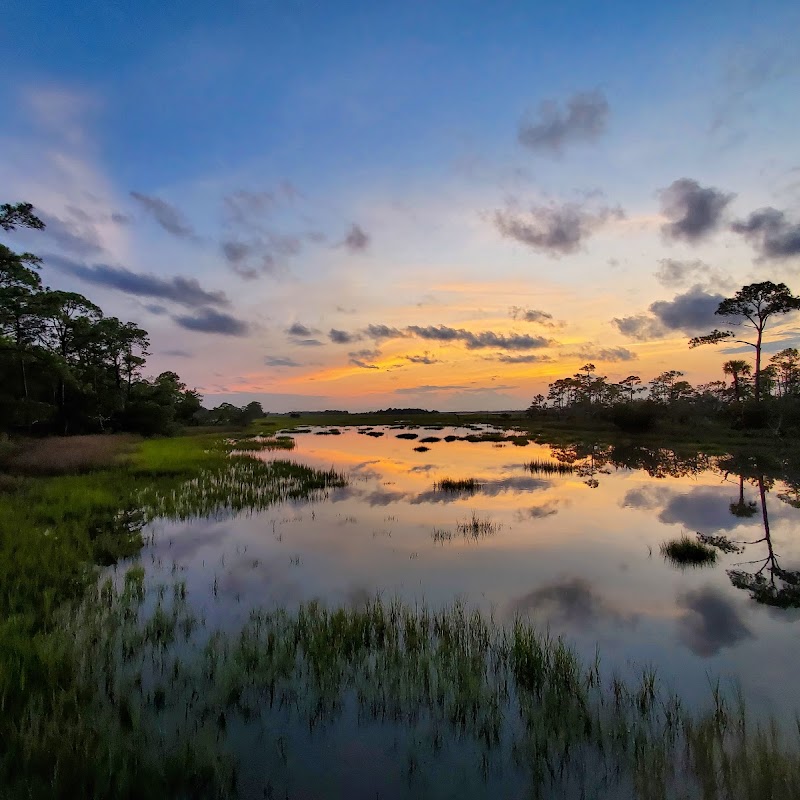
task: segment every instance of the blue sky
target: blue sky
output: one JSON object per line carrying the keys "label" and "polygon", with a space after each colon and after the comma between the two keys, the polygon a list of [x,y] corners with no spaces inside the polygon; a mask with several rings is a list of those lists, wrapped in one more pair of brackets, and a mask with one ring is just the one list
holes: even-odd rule
{"label": "blue sky", "polygon": [[[800,9],[793,3],[523,3],[9,2],[0,36],[7,78],[0,89],[3,201],[32,201],[52,222],[45,233],[19,242],[45,256],[45,280],[84,293],[114,315],[135,319],[152,333],[151,371],[173,368],[215,401],[260,399],[270,408],[341,406],[515,407],[590,356],[612,378],[635,371],[646,378],[677,364],[696,382],[719,377],[720,352],[686,351],[686,339],[701,322],[693,310],[750,280],[783,280],[796,290],[799,256],[791,244],[800,218],[800,161],[797,156]],[[764,206],[784,215],[768,228],[732,230]],[[711,215],[692,228],[692,202]],[[396,334],[375,339],[368,326],[385,325]],[[791,343],[797,323],[788,319],[779,334]],[[295,323],[311,332],[302,338],[287,333]],[[512,312],[512,308],[544,311],[550,318]]]}

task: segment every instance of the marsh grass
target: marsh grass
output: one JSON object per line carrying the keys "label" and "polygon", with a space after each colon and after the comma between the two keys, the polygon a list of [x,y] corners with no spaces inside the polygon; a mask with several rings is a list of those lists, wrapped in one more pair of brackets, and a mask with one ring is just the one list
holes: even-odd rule
{"label": "marsh grass", "polygon": [[475,478],[457,479],[446,477],[434,483],[433,489],[438,492],[453,493],[468,493],[473,494],[481,488],[482,484]]}
{"label": "marsh grass", "polygon": [[[63,616],[48,649],[54,691],[31,692],[19,724],[0,748],[0,781],[9,796],[235,796],[255,745],[260,753],[257,775],[283,796],[297,777],[307,735],[359,741],[363,722],[408,732],[419,768],[432,779],[455,762],[474,777],[474,796],[484,795],[483,781],[492,770],[521,779],[530,797],[731,798],[738,800],[793,800],[800,795],[800,753],[796,740],[785,740],[775,724],[754,722],[742,701],[732,702],[715,686],[704,708],[688,708],[679,697],[664,690],[651,669],[630,680],[604,675],[599,662],[583,663],[563,641],[541,633],[519,617],[506,627],[460,604],[437,611],[374,599],[359,609],[326,608],[313,602],[294,611],[255,610],[240,631],[227,634],[210,630],[190,612],[184,587],[147,587],[139,569],[115,586],[108,582]],[[399,789],[408,777],[401,763],[390,764]]]}
{"label": "marsh grass", "polygon": [[693,539],[684,533],[681,537],[670,541],[663,542],[660,547],[660,551],[666,560],[677,566],[704,566],[713,564],[717,556],[716,550],[712,547],[696,538]]}
{"label": "marsh grass", "polygon": [[11,474],[31,476],[48,476],[85,473],[111,467],[133,449],[140,440],[138,436],[131,434],[108,434],[65,437],[50,437],[38,439],[26,439],[11,443],[5,448],[0,461],[0,468]]}
{"label": "marsh grass", "polygon": [[413,448],[414,452],[427,452],[431,449],[430,448],[424,445],[420,445]]}
{"label": "marsh grass", "polygon": [[294,439],[287,435],[280,435],[273,437],[266,437],[258,436],[237,438],[227,440],[231,450],[235,452],[241,452],[283,450],[289,450],[294,449],[296,445]]}
{"label": "marsh grass", "polygon": [[441,441],[441,437],[432,436],[428,436],[421,439],[420,440],[421,443],[436,443]]}
{"label": "marsh grass", "polygon": [[572,474],[576,471],[573,465],[555,461],[538,459],[534,459],[525,464],[525,469],[535,475],[567,475]]}
{"label": "marsh grass", "polygon": [[418,438],[418,434],[405,432],[406,433],[396,434],[396,438],[400,439],[409,440],[414,440]]}
{"label": "marsh grass", "polygon": [[489,517],[480,518],[474,510],[469,519],[457,523],[457,531],[461,533],[466,537],[477,539],[484,538],[495,535],[499,529],[499,525],[491,520]]}

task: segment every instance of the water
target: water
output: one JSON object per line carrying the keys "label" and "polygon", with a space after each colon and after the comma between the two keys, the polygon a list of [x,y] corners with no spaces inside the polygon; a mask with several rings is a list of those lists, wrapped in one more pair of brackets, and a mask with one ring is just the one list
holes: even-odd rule
{"label": "water", "polygon": [[[187,584],[189,598],[208,626],[232,629],[246,620],[253,607],[297,606],[314,598],[329,606],[360,605],[376,595],[437,608],[460,600],[508,623],[521,613],[565,640],[590,662],[599,648],[604,674],[637,675],[642,665],[656,666],[660,679],[692,705],[708,706],[710,681],[739,686],[752,712],[788,722],[800,707],[800,687],[794,678],[800,653],[796,624],[800,611],[759,602],[730,579],[731,569],[778,578],[800,568],[800,512],[794,487],[768,474],[759,479],[750,466],[741,479],[728,460],[635,449],[569,448],[489,442],[443,441],[445,436],[475,434],[474,429],[413,430],[418,440],[396,438],[403,430],[386,427],[380,437],[344,427],[339,435],[297,434],[295,451],[258,454],[347,473],[349,484],[307,501],[286,502],[259,513],[219,514],[218,518],[152,522],[142,560],[155,580],[179,575]],[[280,785],[295,785],[304,760],[326,765],[333,784],[350,796],[398,796],[387,764],[404,763],[410,733],[357,721],[353,710],[326,735],[293,732],[302,739],[300,762],[279,759]],[[659,553],[663,541],[697,533],[728,537],[742,552],[720,552],[711,566],[678,568]],[[476,492],[444,492],[435,487],[443,479],[474,479],[481,485]],[[565,475],[527,467],[533,460],[572,464],[573,471]],[[507,787],[514,783],[508,773],[485,774],[486,786]],[[458,758],[448,767],[446,747],[438,768],[452,769],[465,786],[471,779],[458,773]],[[303,791],[314,797],[324,783],[306,775]],[[425,793],[453,797],[435,779]],[[440,438],[421,453],[414,450],[426,435]],[[475,518],[489,530],[459,529]],[[767,505],[768,538],[761,496]]]}

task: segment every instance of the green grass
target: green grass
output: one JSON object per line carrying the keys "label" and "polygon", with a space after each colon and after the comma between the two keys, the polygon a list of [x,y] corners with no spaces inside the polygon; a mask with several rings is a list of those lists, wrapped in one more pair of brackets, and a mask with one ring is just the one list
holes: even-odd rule
{"label": "green grass", "polygon": [[684,533],[680,538],[662,543],[659,549],[665,558],[676,566],[700,566],[711,565],[716,561],[717,553],[714,548],[696,538],[694,539]]}
{"label": "green grass", "polygon": [[[629,681],[603,672],[599,658],[584,664],[562,640],[543,635],[520,617],[506,626],[460,605],[438,610],[372,600],[360,609],[329,608],[313,603],[294,610],[255,610],[241,629],[229,634],[209,630],[190,611],[184,586],[147,588],[142,569],[136,569],[115,589],[108,583],[63,617],[49,642],[51,677],[61,679],[56,695],[31,696],[18,725],[0,744],[0,780],[5,796],[122,797],[178,796],[235,797],[244,770],[264,781],[258,796],[285,795],[309,766],[303,763],[307,735],[358,742],[371,733],[360,725],[381,725],[406,735],[422,778],[444,789],[454,762],[471,778],[472,796],[485,796],[484,779],[491,773],[520,779],[529,797],[734,798],[738,800],[793,800],[800,797],[800,748],[773,724],[754,721],[741,701],[733,702],[714,686],[705,706],[691,708],[661,686],[652,669]],[[387,762],[391,780],[400,788],[408,777],[402,757]],[[420,796],[412,782],[406,796]],[[257,769],[248,761],[257,749]]]}
{"label": "green grass", "polygon": [[[57,702],[62,682],[71,680],[72,662],[65,662],[52,637],[57,636],[63,608],[79,601],[97,580],[98,568],[135,555],[142,547],[142,527],[157,515],[180,520],[198,516],[226,516],[266,506],[285,499],[312,496],[344,483],[344,477],[333,472],[321,472],[286,462],[265,462],[245,454],[230,456],[231,443],[218,435],[204,435],[141,441],[124,460],[114,458],[88,472],[47,477],[28,477],[5,473],[0,500],[0,726],[0,758],[4,751],[3,740],[20,732],[23,710],[39,692]],[[62,719],[67,730],[78,721]]]}

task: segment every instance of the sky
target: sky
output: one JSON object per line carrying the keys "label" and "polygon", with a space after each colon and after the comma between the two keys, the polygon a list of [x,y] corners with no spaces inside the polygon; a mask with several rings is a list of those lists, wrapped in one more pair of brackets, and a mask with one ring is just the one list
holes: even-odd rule
{"label": "sky", "polygon": [[[722,362],[741,347],[688,349],[688,338],[720,326],[712,311],[745,283],[772,279],[798,291],[800,268],[800,53],[796,46],[800,7],[795,2],[520,2],[219,0],[7,0],[0,32],[4,77],[0,89],[0,202],[32,202],[47,226],[44,232],[16,231],[7,243],[42,255],[44,283],[84,294],[110,315],[139,323],[151,336],[147,375],[173,369],[211,405],[259,400],[267,411],[412,407],[460,410],[523,409],[556,378],[569,376],[589,361],[612,380],[678,369],[694,384],[720,379]],[[767,350],[800,345],[800,318],[776,321]]]}

